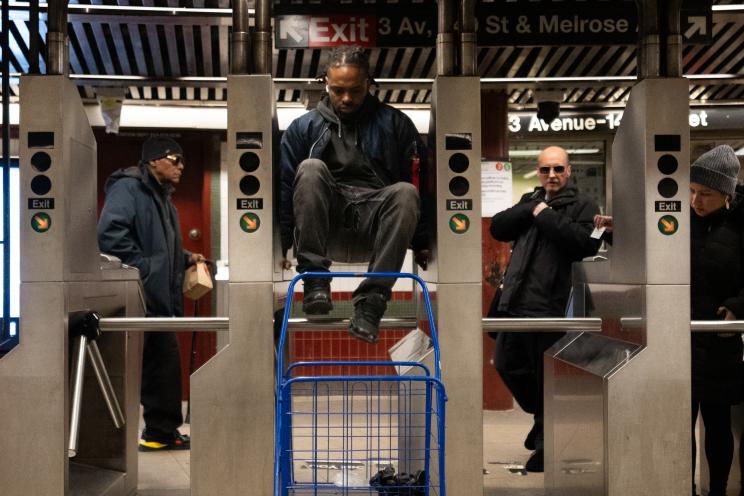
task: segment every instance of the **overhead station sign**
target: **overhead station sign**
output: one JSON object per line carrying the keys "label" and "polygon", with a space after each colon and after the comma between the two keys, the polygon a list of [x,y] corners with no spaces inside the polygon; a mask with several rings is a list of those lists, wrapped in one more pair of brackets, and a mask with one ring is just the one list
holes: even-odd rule
{"label": "overhead station sign", "polygon": [[637,40],[636,28],[637,24],[637,13],[633,2],[618,1],[596,4],[569,2],[563,3],[545,2],[526,4],[518,2],[510,3],[479,3],[476,8],[477,12],[476,16],[479,20],[477,35],[478,44],[482,46],[578,45],[599,44],[634,44]]}
{"label": "overhead station sign", "polygon": [[[353,44],[366,47],[430,47],[435,45],[437,30],[437,6],[435,1],[399,0],[343,0],[336,2],[321,2],[310,0],[275,0],[275,43],[277,48],[318,48]],[[476,5],[477,43],[481,46],[602,45],[631,45],[636,43],[638,20],[635,0],[599,0],[592,2],[576,0],[519,0],[503,1],[479,1]],[[703,44],[712,42],[712,0],[683,0],[680,31],[686,44]]]}
{"label": "overhead station sign", "polygon": [[[530,46],[553,45],[632,45],[638,41],[638,18],[635,0],[597,0],[592,2],[571,0],[557,2],[549,0],[537,1],[516,0],[511,2],[498,1],[488,2],[481,1],[476,4],[476,16],[478,20],[477,40],[480,46]],[[683,0],[681,9],[680,32],[686,44],[708,44],[712,42],[712,0]]]}
{"label": "overhead station sign", "polygon": [[321,48],[348,45],[356,45],[366,47],[419,47],[434,46],[437,32],[437,16],[436,5],[406,5],[364,4],[360,5],[346,4],[326,5],[321,9],[317,4],[277,6],[275,20],[275,43],[277,48]]}

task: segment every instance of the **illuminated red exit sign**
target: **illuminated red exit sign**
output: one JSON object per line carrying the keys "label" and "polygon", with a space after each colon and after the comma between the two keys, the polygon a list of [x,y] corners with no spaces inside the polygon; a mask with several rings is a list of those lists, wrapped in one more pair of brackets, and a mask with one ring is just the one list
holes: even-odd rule
{"label": "illuminated red exit sign", "polygon": [[276,28],[276,48],[309,48],[332,47],[344,45],[355,45],[369,47],[377,46],[377,17],[373,15],[360,15],[339,14],[335,15],[293,15],[277,17]]}
{"label": "illuminated red exit sign", "polygon": [[313,16],[309,18],[308,27],[308,46],[312,48],[317,47],[330,47],[349,44],[372,47],[376,45],[377,19],[373,16],[330,15],[332,16]]}
{"label": "illuminated red exit sign", "polygon": [[436,35],[436,16],[417,17],[410,15],[405,10],[399,9],[384,14],[376,13],[339,13],[327,15],[313,12],[307,13],[275,16],[275,48],[313,48],[332,47],[344,45],[356,45],[366,47],[433,46]]}

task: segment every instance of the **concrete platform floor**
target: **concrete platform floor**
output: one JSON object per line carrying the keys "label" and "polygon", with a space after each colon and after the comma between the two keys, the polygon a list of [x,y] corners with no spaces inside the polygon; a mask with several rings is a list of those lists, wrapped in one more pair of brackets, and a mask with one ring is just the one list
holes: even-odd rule
{"label": "concrete platform floor", "polygon": [[[528,474],[522,470],[525,462],[531,453],[523,447],[524,438],[532,425],[532,417],[517,409],[503,412],[484,411],[484,457],[483,457],[485,496],[543,496],[543,474]],[[160,453],[140,453],[139,462],[139,496],[189,496],[190,453],[186,450]],[[189,434],[189,425],[185,424],[180,431]]]}

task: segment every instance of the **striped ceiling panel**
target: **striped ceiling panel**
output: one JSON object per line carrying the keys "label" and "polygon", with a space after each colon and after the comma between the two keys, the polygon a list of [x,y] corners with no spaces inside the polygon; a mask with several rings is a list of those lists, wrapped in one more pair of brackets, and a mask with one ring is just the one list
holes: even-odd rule
{"label": "striped ceiling panel", "polygon": [[[99,86],[120,86],[126,88],[126,98],[139,101],[184,101],[198,103],[220,102],[226,99],[224,78],[229,72],[228,53],[231,20],[228,0],[76,0],[71,2],[69,16],[69,59],[71,76],[79,80],[81,97],[93,99]],[[636,48],[632,46],[588,46],[479,47],[477,51],[477,71],[482,78],[498,78],[498,82],[488,83],[507,90],[510,103],[516,106],[530,105],[536,83],[529,78],[585,78],[615,76],[630,78],[636,74]],[[691,100],[700,101],[740,102],[744,97],[744,13],[715,12],[713,28],[713,44],[706,46],[685,46],[683,53],[684,72],[688,75],[734,75],[731,81],[706,79],[697,85],[693,79],[690,89]],[[436,70],[436,53],[434,48],[374,48],[369,51],[374,78],[387,80],[434,78]],[[319,49],[274,49],[273,74],[276,78],[309,79],[317,77],[322,72],[323,54]],[[608,82],[579,84],[548,81],[547,85],[564,91],[565,101],[579,105],[603,105],[621,103],[627,99],[629,83],[608,86]],[[11,2],[10,57],[11,73],[25,73],[29,70],[30,48],[30,28],[27,9],[23,4]],[[389,82],[374,90],[383,101],[401,104],[428,103],[431,91],[421,85]],[[278,85],[277,102],[301,102],[322,90],[322,86],[301,82]],[[179,8],[178,15],[163,11],[122,15],[121,11],[84,12],[82,5]],[[45,52],[46,14],[42,8],[39,43],[41,52]],[[716,5],[734,4],[734,0],[715,0]],[[11,92],[17,96],[19,87],[14,77]],[[208,12],[195,9],[224,9]],[[42,59],[41,72],[46,71]]]}

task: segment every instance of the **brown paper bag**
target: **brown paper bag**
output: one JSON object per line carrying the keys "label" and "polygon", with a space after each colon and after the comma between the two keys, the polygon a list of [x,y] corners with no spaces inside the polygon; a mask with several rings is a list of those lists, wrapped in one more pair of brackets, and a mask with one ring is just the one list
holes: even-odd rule
{"label": "brown paper bag", "polygon": [[183,292],[185,296],[191,299],[196,300],[200,298],[211,290],[213,287],[211,276],[207,264],[203,262],[199,262],[187,268],[184,279]]}

